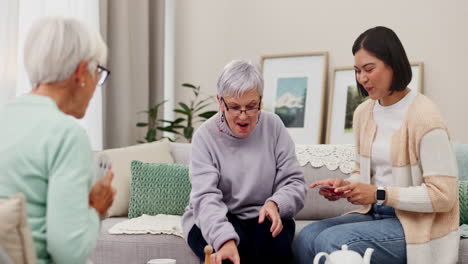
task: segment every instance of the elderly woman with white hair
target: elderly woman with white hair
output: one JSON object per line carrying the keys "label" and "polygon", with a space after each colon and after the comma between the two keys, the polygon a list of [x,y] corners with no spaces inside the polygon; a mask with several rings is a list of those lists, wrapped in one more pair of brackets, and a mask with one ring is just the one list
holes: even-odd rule
{"label": "elderly woman with white hair", "polygon": [[4,129],[0,129],[0,200],[19,192],[23,193],[27,200],[27,216],[36,249],[37,263],[85,263],[94,248],[99,230],[99,216],[103,217],[114,199],[115,191],[111,186],[113,175],[110,170],[102,180],[92,185],[95,169],[90,143],[85,131],[70,116],[82,118],[97,85],[102,85],[110,72],[102,66],[106,60],[107,48],[99,34],[90,30],[75,19],[59,18],[43,18],[33,25],[26,40],[24,57],[25,67],[33,87],[30,93],[17,98],[0,110],[0,123]]}
{"label": "elderly woman with white hair", "polygon": [[184,233],[190,247],[200,259],[204,258],[204,247],[208,244],[212,245],[217,252],[211,256],[213,264],[229,262],[236,263],[286,263],[292,259],[291,245],[295,230],[294,215],[302,208],[306,191],[303,174],[295,154],[295,146],[280,118],[272,113],[261,111],[261,101],[263,93],[263,78],[258,68],[245,60],[237,60],[229,63],[225,68],[218,81],[218,92],[219,112],[200,126],[193,137],[191,161],[189,173],[192,186],[189,205],[182,219]]}

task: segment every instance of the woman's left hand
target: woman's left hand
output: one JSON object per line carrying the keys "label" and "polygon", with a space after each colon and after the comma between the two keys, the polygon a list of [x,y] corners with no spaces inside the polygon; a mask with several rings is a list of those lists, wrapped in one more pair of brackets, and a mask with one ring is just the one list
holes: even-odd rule
{"label": "woman's left hand", "polygon": [[271,201],[269,201],[263,205],[259,213],[259,222],[260,224],[264,222],[266,216],[267,217],[268,217],[272,223],[270,230],[271,233],[272,231],[272,237],[275,237],[282,231],[283,227],[278,207],[275,202]]}
{"label": "woman's left hand", "polygon": [[350,203],[357,205],[365,205],[372,204],[376,202],[375,194],[377,187],[373,185],[361,183],[353,183],[336,189],[337,192],[344,192],[342,197],[347,199]]}

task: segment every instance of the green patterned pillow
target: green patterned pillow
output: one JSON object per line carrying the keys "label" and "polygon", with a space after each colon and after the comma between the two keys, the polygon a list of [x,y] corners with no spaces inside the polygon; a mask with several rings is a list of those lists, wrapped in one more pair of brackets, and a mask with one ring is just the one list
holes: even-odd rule
{"label": "green patterned pillow", "polygon": [[155,215],[159,214],[182,215],[189,201],[189,196],[191,188],[188,175],[188,167],[180,164],[154,163],[145,163],[138,161],[132,161],[131,166],[132,180],[131,184],[129,210],[128,217],[133,218],[141,216],[142,214]]}
{"label": "green patterned pillow", "polygon": [[460,225],[464,224],[468,224],[468,181],[459,181],[459,200],[460,220]]}

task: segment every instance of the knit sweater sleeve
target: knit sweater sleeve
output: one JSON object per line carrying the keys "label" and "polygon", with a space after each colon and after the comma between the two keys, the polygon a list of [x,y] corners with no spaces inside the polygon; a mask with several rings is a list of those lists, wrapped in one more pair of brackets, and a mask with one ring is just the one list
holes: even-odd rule
{"label": "knit sweater sleeve", "polygon": [[90,207],[88,198],[94,171],[94,162],[90,145],[85,131],[71,120],[67,120],[59,125],[64,128],[57,129],[57,133],[50,137],[51,141],[47,146],[46,156],[49,177],[48,181],[46,223],[47,233],[47,249],[55,263],[85,263],[90,253],[94,250],[99,229],[99,220],[96,210]]}
{"label": "knit sweater sleeve", "polygon": [[273,200],[278,206],[281,218],[290,218],[292,217],[303,208],[306,190],[304,177],[295,153],[295,146],[293,141],[288,132],[279,118],[275,115],[277,128],[279,132],[278,135],[275,151],[276,159],[276,173],[273,196],[266,201]]}
{"label": "knit sweater sleeve", "polygon": [[235,240],[238,245],[240,240],[234,228],[227,218],[228,209],[226,205],[222,200],[223,195],[221,190],[218,187],[219,179],[220,175],[219,170],[215,165],[214,158],[208,147],[209,135],[206,130],[199,129],[193,138],[192,145],[192,155],[189,173],[192,188],[190,196],[190,200],[194,210],[195,223],[200,229],[204,238],[208,244],[212,245],[217,252],[226,241]]}
{"label": "knit sweater sleeve", "polygon": [[360,124],[361,117],[363,110],[363,103],[356,108],[356,109],[353,115],[353,132],[355,139],[355,166],[349,177],[345,180],[352,182],[361,182],[360,157],[359,153],[360,145],[360,136],[361,122]]}
{"label": "knit sweater sleeve", "polygon": [[426,213],[433,212],[447,212],[457,205],[458,191],[458,187],[457,183],[458,173],[456,159],[450,142],[446,130],[442,129],[434,129],[423,136],[420,143],[420,163],[423,175],[422,182],[419,186],[407,187],[387,187],[387,199],[386,204],[397,209],[409,211]]}

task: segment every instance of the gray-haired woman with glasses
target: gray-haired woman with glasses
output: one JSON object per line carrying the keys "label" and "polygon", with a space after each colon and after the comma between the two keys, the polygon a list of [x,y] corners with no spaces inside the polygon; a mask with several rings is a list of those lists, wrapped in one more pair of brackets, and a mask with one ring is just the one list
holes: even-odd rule
{"label": "gray-haired woman with glasses", "polygon": [[182,220],[185,236],[190,247],[200,259],[204,258],[203,248],[208,244],[212,245],[216,252],[212,257],[212,263],[219,264],[229,262],[237,264],[241,263],[286,263],[292,259],[291,245],[295,230],[293,216],[302,208],[306,190],[303,175],[296,157],[294,144],[280,118],[272,113],[260,111],[263,92],[263,78],[258,68],[245,60],[237,60],[229,63],[225,68],[218,81],[218,90],[219,112],[201,126],[194,135],[192,143],[192,158],[189,172],[192,189],[189,206]]}
{"label": "gray-haired woman with glasses", "polygon": [[16,98],[0,111],[0,123],[4,129],[0,129],[0,200],[19,192],[23,193],[27,200],[27,218],[31,229],[37,256],[37,263],[85,263],[94,248],[99,230],[99,216],[103,217],[113,201],[115,192],[111,185],[113,175],[110,170],[103,179],[92,185],[95,171],[95,164],[88,137],[82,127],[69,117],[82,118],[97,86],[104,83],[110,72],[103,67],[107,56],[107,48],[100,35],[73,18],[43,18],[33,25],[25,42],[24,57],[25,67],[33,87],[30,93]]}

